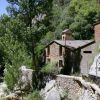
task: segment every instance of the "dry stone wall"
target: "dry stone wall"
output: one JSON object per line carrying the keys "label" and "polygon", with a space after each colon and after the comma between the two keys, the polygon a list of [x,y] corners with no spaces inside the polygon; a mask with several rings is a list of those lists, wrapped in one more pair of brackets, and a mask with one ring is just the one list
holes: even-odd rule
{"label": "dry stone wall", "polygon": [[56,82],[57,86],[63,89],[63,90],[68,92],[68,96],[69,100],[100,100],[100,89],[97,85],[93,84],[92,84],[89,82],[87,82],[80,77],[71,76],[61,75],[57,75]]}

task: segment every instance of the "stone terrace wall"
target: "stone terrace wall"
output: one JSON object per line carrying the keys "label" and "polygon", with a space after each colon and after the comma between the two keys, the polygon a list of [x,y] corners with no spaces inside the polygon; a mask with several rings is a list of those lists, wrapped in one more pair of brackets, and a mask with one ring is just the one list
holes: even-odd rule
{"label": "stone terrace wall", "polygon": [[57,75],[57,79],[56,80],[58,88],[59,87],[67,91],[68,91],[68,96],[69,100],[100,100],[100,89],[97,85],[89,83],[90,82],[87,82],[80,77],[71,76],[61,75]]}

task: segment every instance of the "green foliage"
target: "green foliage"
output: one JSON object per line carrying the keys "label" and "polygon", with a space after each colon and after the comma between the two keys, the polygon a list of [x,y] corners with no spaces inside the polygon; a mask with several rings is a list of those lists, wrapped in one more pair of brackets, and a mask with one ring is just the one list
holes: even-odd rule
{"label": "green foliage", "polygon": [[[35,66],[34,69],[36,66],[35,62],[39,63],[38,60],[39,59],[38,55],[39,55],[41,51],[42,45],[38,46],[38,41],[40,41],[42,37],[45,37],[45,34],[49,32],[50,27],[49,23],[50,24],[49,20],[51,15],[52,1],[53,0],[36,1],[38,0],[26,0],[28,1],[22,0],[7,0],[9,4],[9,5],[7,8],[7,10],[9,14],[9,16],[7,15],[2,15],[0,18],[0,49],[3,53],[2,54],[4,55],[1,55],[3,59],[0,60],[2,60],[0,63],[1,64],[3,64],[4,63],[6,70],[4,74],[5,74],[5,78],[4,78],[9,88],[12,89],[17,82],[19,75],[19,70],[18,70],[21,65],[32,66],[31,64],[31,60],[33,62],[33,66]],[[36,23],[34,24],[32,23],[32,19],[36,19],[34,18],[39,17],[40,14],[44,14],[47,16],[42,20],[36,20]],[[37,48],[37,49],[34,48],[38,47]],[[36,52],[34,51],[35,49],[36,51]],[[48,36],[47,38],[49,38]],[[50,37],[51,39],[51,36]]]}
{"label": "green foliage", "polygon": [[61,100],[70,100],[68,97],[68,91],[64,91],[63,94],[63,98],[62,96]]}
{"label": "green foliage", "polygon": [[36,48],[35,47],[35,51],[39,56],[41,53],[44,49],[44,47],[52,41],[54,40],[54,34],[51,32],[50,32],[46,33],[46,34],[40,41],[39,43],[38,41]]}
{"label": "green foliage", "polygon": [[71,0],[69,4],[62,9],[62,7],[57,4],[52,4],[54,5],[53,8],[54,13],[53,16],[53,20],[52,25],[56,26],[55,29],[54,33],[58,35],[59,38],[59,35],[57,34],[60,34],[62,30],[59,29],[63,29],[68,28],[72,30],[73,34],[73,35],[75,38],[76,39],[89,39],[93,37],[93,25],[100,17],[100,7],[98,4],[97,6],[96,0]]}
{"label": "green foliage", "polygon": [[25,100],[42,100],[41,95],[40,97],[39,91],[33,91],[33,93],[29,94],[28,97],[27,96]]}
{"label": "green foliage", "polygon": [[0,42],[1,40],[0,45],[0,47],[3,51],[5,55],[4,54],[5,66],[6,70],[4,74],[5,74],[5,78],[4,78],[7,84],[10,89],[13,89],[14,86],[18,80],[17,81],[19,74],[19,67],[23,66],[21,65],[31,66],[31,59],[29,55],[27,53],[25,45],[23,43],[19,43],[16,39],[15,41],[14,39],[11,35],[7,34],[6,34],[2,37],[0,37]]}
{"label": "green foliage", "polygon": [[[96,0],[25,0],[7,0],[9,4],[9,7],[7,7],[7,12],[8,10],[9,15],[2,15],[0,18],[0,51],[3,53],[0,53],[0,64],[4,66],[4,64],[6,69],[5,74],[5,79],[7,83],[9,88],[13,89],[14,85],[17,81],[19,75],[19,71],[18,70],[21,65],[32,66],[31,61],[33,62],[33,66],[37,67],[37,65],[41,67],[42,66],[43,66],[42,62],[43,51],[45,46],[53,40],[56,39],[60,39],[61,37],[61,32],[66,28],[67,28],[71,29],[76,40],[77,39],[88,39],[92,38],[93,34],[92,26],[100,17],[100,9],[99,5],[96,4]],[[42,70],[42,71],[50,73],[55,73],[55,70],[57,71],[56,73],[58,73],[57,66],[54,65],[56,64],[47,64]],[[42,20],[40,19],[39,19],[41,14],[42,15],[45,14],[45,16]],[[35,22],[37,23],[33,23],[33,20],[37,21]]]}
{"label": "green foliage", "polygon": [[41,72],[52,74],[56,74],[55,75],[59,73],[59,68],[56,64],[58,63],[54,62],[51,62],[53,63],[49,63],[44,66],[41,70]]}

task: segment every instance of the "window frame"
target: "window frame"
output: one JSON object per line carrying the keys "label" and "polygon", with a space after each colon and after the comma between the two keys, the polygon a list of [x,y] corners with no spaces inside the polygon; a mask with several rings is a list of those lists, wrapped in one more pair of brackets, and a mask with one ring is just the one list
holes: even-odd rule
{"label": "window frame", "polygon": [[59,45],[59,56],[62,56],[62,47],[63,46]]}

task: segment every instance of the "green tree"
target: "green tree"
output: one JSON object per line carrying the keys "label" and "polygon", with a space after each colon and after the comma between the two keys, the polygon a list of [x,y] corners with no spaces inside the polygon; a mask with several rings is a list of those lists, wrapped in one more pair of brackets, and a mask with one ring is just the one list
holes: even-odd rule
{"label": "green tree", "polygon": [[[32,55],[33,60],[31,61],[33,61],[33,65],[37,66],[36,65],[35,62],[37,61],[35,60],[37,55],[34,50],[35,50],[35,47],[37,43],[41,38],[41,37],[47,33],[49,29],[51,29],[50,23],[49,18],[50,20],[52,13],[51,15],[52,4],[52,0],[26,0],[28,1],[24,0],[7,0],[10,5],[7,9],[7,10],[9,13],[9,15],[15,18],[17,17],[21,20],[26,24],[26,29],[28,26],[28,31],[26,32],[30,34],[28,35],[27,36],[27,41],[26,39],[28,48],[29,49],[33,56]],[[44,19],[43,17],[41,19],[41,16],[43,16],[45,15]],[[36,23],[33,22],[36,21]]]}
{"label": "green tree", "polygon": [[4,54],[5,66],[5,71],[6,69],[5,74],[5,80],[7,84],[10,89],[14,89],[13,88],[17,82],[18,81],[19,71],[19,67],[23,65],[30,66],[31,66],[31,57],[28,55],[27,50],[25,44],[21,43],[20,43],[11,36],[11,34],[6,34],[2,37],[0,37],[0,47],[4,52],[5,56]]}
{"label": "green tree", "polygon": [[100,17],[100,8],[98,4],[97,4],[95,0],[71,0],[69,4],[68,2],[68,5],[64,7],[63,6],[63,10],[62,10],[62,6],[58,6],[60,5],[54,3],[53,6],[54,4],[53,8],[54,13],[57,12],[59,13],[53,15],[55,20],[54,19],[52,24],[53,24],[54,26],[57,21],[56,27],[54,33],[57,34],[56,36],[58,35],[59,38],[59,35],[63,29],[68,28],[72,30],[73,34],[73,35],[75,38],[76,39],[88,39],[92,38],[93,34],[93,25]]}
{"label": "green tree", "polygon": [[[15,85],[17,81],[19,75],[19,71],[18,70],[21,65],[32,66],[30,65],[31,61],[31,57],[33,58],[32,61],[34,61],[33,69],[34,68],[36,68],[36,64],[38,63],[35,64],[36,61],[40,61],[38,55],[40,51],[38,52],[33,51],[36,50],[38,43],[38,41],[40,41],[50,29],[51,28],[49,18],[50,20],[51,14],[52,16],[50,9],[51,11],[52,5],[52,0],[45,0],[41,1],[33,0],[7,0],[10,5],[7,9],[9,16],[5,15],[0,16],[0,29],[1,27],[0,34],[0,50],[1,50],[5,53],[1,56],[3,56],[6,70],[5,73],[5,80],[9,88],[12,89]],[[42,15],[46,17],[38,19]],[[33,22],[36,21],[36,23]],[[3,60],[1,63],[2,64]]]}

